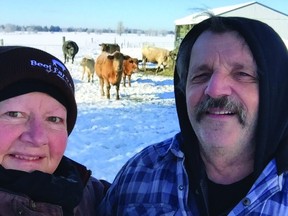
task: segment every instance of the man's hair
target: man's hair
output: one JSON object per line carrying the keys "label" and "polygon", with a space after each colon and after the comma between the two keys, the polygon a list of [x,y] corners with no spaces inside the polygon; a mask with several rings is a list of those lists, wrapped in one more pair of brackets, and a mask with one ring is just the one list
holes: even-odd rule
{"label": "man's hair", "polygon": [[[176,86],[185,96],[185,91],[189,67],[191,51],[194,44],[198,37],[205,31],[210,31],[217,34],[221,34],[227,32],[235,32],[239,37],[244,39],[233,27],[228,24],[223,22],[223,18],[222,20],[221,17],[212,15],[208,13],[209,18],[210,16],[209,22],[206,22],[206,26],[205,27],[202,31],[197,33],[197,32],[193,33],[196,35],[189,35],[189,32],[186,36],[187,38],[183,44],[180,45],[180,47],[179,51],[180,55],[178,57],[177,66],[176,64],[178,74],[180,79],[177,86]],[[193,27],[190,31],[193,32]],[[190,39],[188,39],[189,36]]]}
{"label": "man's hair", "polygon": [[228,25],[223,23],[222,19],[219,18],[221,17],[215,16],[211,16],[211,22],[210,27],[206,30],[210,30],[211,32],[218,33],[222,33],[233,30]]}

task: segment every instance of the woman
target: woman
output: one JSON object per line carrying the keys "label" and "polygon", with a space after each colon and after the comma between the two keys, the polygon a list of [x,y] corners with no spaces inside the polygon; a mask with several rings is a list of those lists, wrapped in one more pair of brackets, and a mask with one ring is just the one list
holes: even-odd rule
{"label": "woman", "polygon": [[97,215],[96,208],[110,183],[99,181],[91,176],[91,171],[84,166],[64,156],[68,137],[75,125],[77,114],[77,107],[74,95],[74,84],[70,73],[61,61],[48,53],[34,48],[14,46],[0,47],[0,169],[0,215],[45,215],[49,216],[60,215],[66,216],[71,215]]}

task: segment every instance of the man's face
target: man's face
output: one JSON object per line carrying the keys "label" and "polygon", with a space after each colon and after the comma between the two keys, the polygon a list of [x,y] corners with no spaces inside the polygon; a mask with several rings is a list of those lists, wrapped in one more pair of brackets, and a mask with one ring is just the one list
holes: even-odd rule
{"label": "man's face", "polygon": [[248,149],[251,153],[254,149],[251,145],[256,125],[258,112],[259,96],[259,89],[257,75],[257,67],[250,50],[243,38],[239,36],[236,32],[228,32],[220,34],[213,33],[209,31],[205,31],[198,38],[192,48],[186,87],[186,100],[189,119],[200,143],[201,148],[205,154],[211,154],[218,153],[223,154],[228,153],[232,157],[239,155]]}

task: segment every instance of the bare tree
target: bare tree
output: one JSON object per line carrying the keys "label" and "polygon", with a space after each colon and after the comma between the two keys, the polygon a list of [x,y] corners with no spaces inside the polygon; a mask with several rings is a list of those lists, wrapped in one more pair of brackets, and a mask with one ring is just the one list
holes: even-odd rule
{"label": "bare tree", "polygon": [[124,26],[122,22],[118,22],[116,31],[118,35],[119,34],[121,37],[122,33],[124,33]]}

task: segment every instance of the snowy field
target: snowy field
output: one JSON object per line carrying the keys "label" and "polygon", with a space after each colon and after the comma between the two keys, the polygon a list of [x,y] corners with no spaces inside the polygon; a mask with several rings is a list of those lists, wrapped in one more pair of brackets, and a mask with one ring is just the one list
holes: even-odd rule
{"label": "snowy field", "polygon": [[141,59],[141,47],[146,44],[154,45],[172,50],[174,46],[174,35],[152,37],[140,35],[125,35],[85,33],[16,33],[0,33],[0,40],[3,40],[4,45],[24,45],[42,49],[54,55],[63,61],[62,46],[63,36],[67,40],[74,40],[79,46],[79,53],[76,55],[74,65],[70,62],[66,64],[72,75],[75,82],[76,90],[76,99],[78,106],[78,119],[74,130],[70,136],[68,146],[66,152],[67,156],[85,165],[92,170],[94,176],[100,179],[105,179],[111,182],[121,167],[127,160],[146,146],[170,137],[179,131],[174,99],[173,86],[173,82],[172,78],[151,75],[147,76],[140,72],[136,73],[132,75],[132,87],[126,87],[120,86],[120,100],[115,101],[115,86],[111,87],[111,99],[109,100],[100,95],[98,81],[97,77],[94,77],[94,83],[88,83],[86,77],[81,81],[82,69],[79,64],[83,56],[89,56],[95,58],[99,55],[100,51],[99,43],[119,43],[122,53]]}

